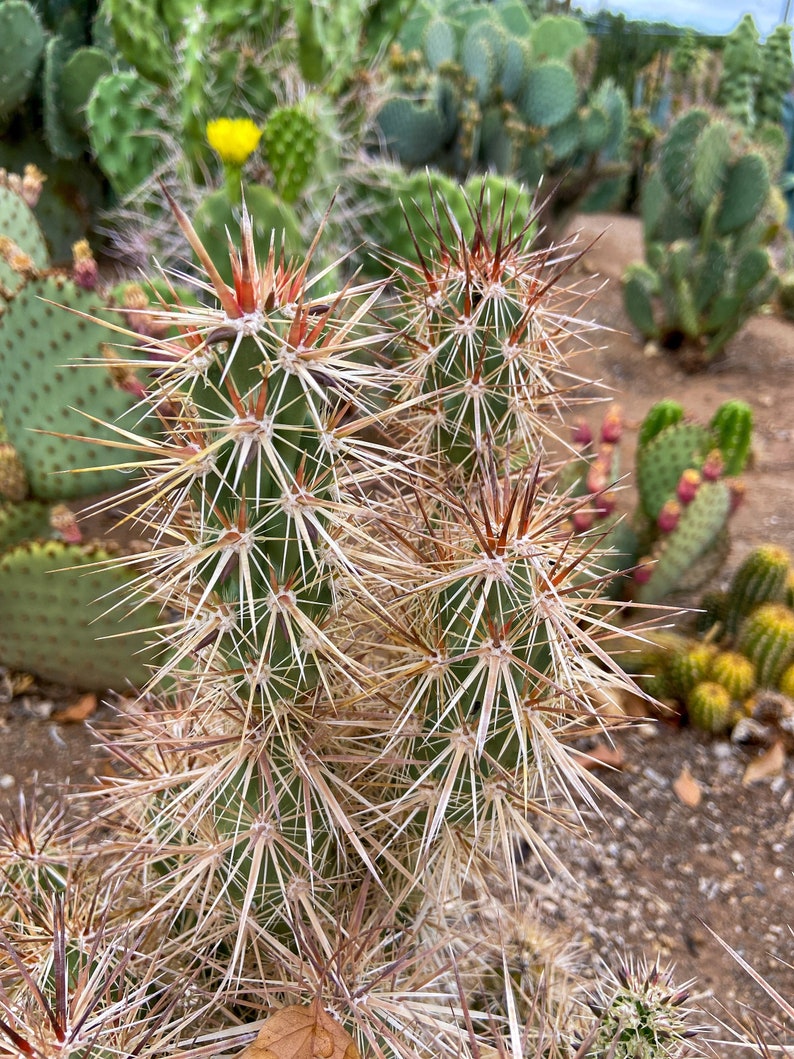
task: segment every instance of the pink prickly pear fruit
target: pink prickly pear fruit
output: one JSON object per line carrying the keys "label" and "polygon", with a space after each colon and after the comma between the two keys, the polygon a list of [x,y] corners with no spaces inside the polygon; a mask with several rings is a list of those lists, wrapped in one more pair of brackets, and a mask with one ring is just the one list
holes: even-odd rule
{"label": "pink prickly pear fruit", "polygon": [[82,540],[82,534],[74,514],[65,504],[58,504],[51,509],[49,519],[51,527],[67,544],[79,544]]}
{"label": "pink prickly pear fruit", "polygon": [[609,471],[609,464],[605,464],[601,458],[597,458],[591,465],[586,476],[585,485],[588,492],[593,495],[602,493],[608,489],[610,484]]}
{"label": "pink prickly pear fruit", "polygon": [[594,513],[590,508],[586,509],[580,508],[573,512],[571,519],[574,531],[578,533],[582,533],[586,532],[592,528],[594,521]]}
{"label": "pink prickly pear fruit", "polygon": [[640,559],[634,572],[634,582],[641,585],[648,583],[652,575],[654,560],[652,556],[645,556]]}
{"label": "pink prickly pear fruit", "polygon": [[693,468],[683,471],[676,488],[676,494],[680,502],[685,505],[690,503],[696,495],[701,484],[702,478],[700,472]]}
{"label": "pink prickly pear fruit", "polygon": [[94,290],[98,281],[98,266],[87,240],[81,240],[72,245],[73,264],[72,269],[72,276],[76,285],[87,290]]}
{"label": "pink prickly pear fruit", "polygon": [[621,439],[623,427],[623,421],[621,409],[618,405],[613,405],[605,416],[601,428],[601,441],[610,444],[615,444]]}
{"label": "pink prickly pear fruit", "polygon": [[599,493],[595,498],[594,503],[594,510],[597,517],[602,518],[606,518],[614,512],[617,502],[617,497],[614,491],[608,490]]}
{"label": "pink prickly pear fruit", "polygon": [[572,429],[572,439],[574,444],[579,447],[585,448],[591,445],[593,440],[593,435],[591,427],[586,420],[579,418],[574,423]]}
{"label": "pink prickly pear fruit", "polygon": [[682,510],[681,505],[676,499],[669,499],[663,506],[657,518],[657,526],[662,533],[670,533],[675,530],[680,520]]}
{"label": "pink prickly pear fruit", "polygon": [[709,481],[715,481],[719,479],[724,471],[725,461],[719,449],[713,449],[707,456],[701,469],[701,473],[704,480]]}

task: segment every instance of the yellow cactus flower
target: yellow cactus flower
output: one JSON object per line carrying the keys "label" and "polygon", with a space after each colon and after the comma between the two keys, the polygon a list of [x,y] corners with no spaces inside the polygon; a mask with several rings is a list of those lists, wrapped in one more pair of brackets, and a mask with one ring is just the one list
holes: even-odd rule
{"label": "yellow cactus flower", "polygon": [[237,119],[221,118],[209,122],[206,127],[207,141],[226,165],[242,166],[259,144],[262,132],[250,118]]}

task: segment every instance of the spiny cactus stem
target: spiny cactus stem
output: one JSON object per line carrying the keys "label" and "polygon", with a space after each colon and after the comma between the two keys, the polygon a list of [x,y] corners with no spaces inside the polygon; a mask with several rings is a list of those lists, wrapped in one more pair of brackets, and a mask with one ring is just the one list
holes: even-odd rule
{"label": "spiny cactus stem", "polygon": [[160,187],[180,227],[206,272],[224,311],[230,319],[238,319],[245,314],[238,304],[233,291],[223,279],[207,251],[188,217],[171,194],[165,185],[161,180]]}

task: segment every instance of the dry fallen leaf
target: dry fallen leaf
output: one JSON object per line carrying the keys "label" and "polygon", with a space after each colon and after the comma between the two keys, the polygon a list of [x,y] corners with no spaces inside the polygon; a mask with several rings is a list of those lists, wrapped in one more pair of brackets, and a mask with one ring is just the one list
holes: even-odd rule
{"label": "dry fallen leaf", "polygon": [[266,1020],[256,1039],[239,1054],[237,1059],[362,1059],[351,1036],[339,1023],[324,1010],[318,1001],[314,1001],[310,1006],[292,1005],[277,1011]]}
{"label": "dry fallen leaf", "polygon": [[580,766],[588,771],[601,767],[621,769],[626,761],[621,747],[600,743],[585,752],[574,751],[575,755]]}
{"label": "dry fallen leaf", "polygon": [[686,767],[684,766],[672,785],[674,792],[680,801],[685,805],[692,808],[697,807],[701,800],[702,796],[702,789]]}
{"label": "dry fallen leaf", "polygon": [[749,785],[757,781],[774,776],[780,773],[785,765],[786,755],[782,741],[778,740],[766,751],[749,763],[743,775],[742,784]]}
{"label": "dry fallen leaf", "polygon": [[52,719],[59,722],[82,722],[95,713],[98,704],[96,695],[92,693],[88,693],[81,696],[73,703],[61,710],[57,711],[52,714]]}

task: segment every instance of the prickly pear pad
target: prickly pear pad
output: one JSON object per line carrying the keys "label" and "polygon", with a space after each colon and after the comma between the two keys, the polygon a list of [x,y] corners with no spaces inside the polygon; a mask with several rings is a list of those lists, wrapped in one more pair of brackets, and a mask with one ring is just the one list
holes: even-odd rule
{"label": "prickly pear pad", "polygon": [[[120,471],[100,469],[132,458],[130,451],[106,448],[101,441],[119,442],[119,434],[98,424],[121,422],[129,429],[135,425],[134,398],[117,387],[108,369],[86,365],[85,361],[102,361],[102,345],[119,339],[114,330],[65,310],[69,308],[119,326],[125,323],[120,315],[106,310],[101,296],[78,288],[63,275],[47,275],[29,281],[10,302],[0,318],[0,369],[4,382],[0,396],[0,407],[9,436],[25,467],[33,494],[42,499],[66,499],[119,488],[129,481]],[[80,438],[96,439],[89,444]],[[53,437],[53,432],[69,437]]]}
{"label": "prickly pear pad", "polygon": [[122,599],[131,577],[120,567],[95,566],[109,559],[108,551],[97,545],[68,545],[60,541],[34,542],[19,544],[0,558],[0,657],[5,665],[57,682],[92,690],[121,689],[146,683],[154,654],[151,646],[159,620],[156,608],[148,604],[136,610]]}

